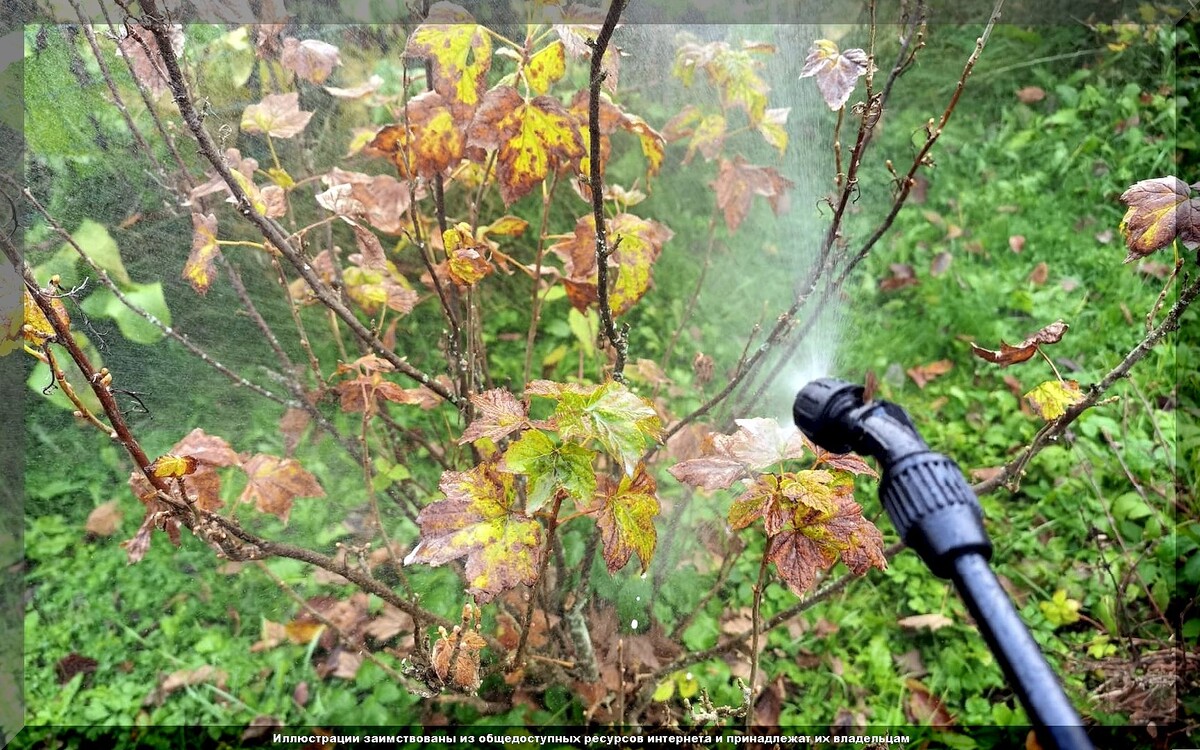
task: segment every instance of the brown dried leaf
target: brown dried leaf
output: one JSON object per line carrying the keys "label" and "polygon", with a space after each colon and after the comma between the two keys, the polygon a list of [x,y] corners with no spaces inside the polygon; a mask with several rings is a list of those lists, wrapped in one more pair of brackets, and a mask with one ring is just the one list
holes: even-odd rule
{"label": "brown dried leaf", "polygon": [[294,73],[300,78],[315,84],[323,84],[335,67],[341,64],[339,49],[335,46],[319,40],[307,39],[302,41],[292,37],[288,37],[283,40],[281,63],[284,68]]}
{"label": "brown dried leaf", "polygon": [[303,131],[314,113],[299,110],[299,95],[296,91],[291,93],[266,95],[261,102],[248,106],[243,113],[240,127],[243,132],[252,133],[264,133],[275,138],[291,138]]}
{"label": "brown dried leaf", "polygon": [[239,502],[254,502],[258,511],[275,515],[286,524],[294,499],[298,497],[325,497],[325,492],[314,476],[305,470],[296,460],[259,453],[245,462],[242,467],[247,472],[247,484],[240,497]]}
{"label": "brown dried leaf", "polygon": [[906,680],[906,686],[910,692],[905,706],[909,719],[915,724],[937,727],[949,727],[954,725],[955,721],[946,708],[942,700],[936,697],[919,681],[911,677]]}
{"label": "brown dried leaf", "polygon": [[953,260],[953,255],[949,252],[944,251],[939,253],[932,259],[930,269],[930,274],[935,277],[943,275],[949,268]]}
{"label": "brown dried leaf", "polygon": [[497,388],[473,395],[469,398],[477,410],[475,418],[464,432],[458,443],[463,444],[485,438],[497,441],[528,424],[526,406],[510,392],[501,388]]}
{"label": "brown dried leaf", "polygon": [[302,409],[289,407],[281,418],[279,425],[279,430],[284,439],[285,456],[290,457],[294,452],[300,441],[302,435],[311,420],[309,413]]}
{"label": "brown dried leaf", "polygon": [[240,457],[224,439],[218,436],[208,435],[202,428],[196,428],[173,446],[171,453],[191,456],[202,464],[218,467],[237,465],[241,463]]}
{"label": "brown dried leaf", "polygon": [[[433,647],[431,659],[435,671],[439,678],[463,690],[472,691],[478,688],[481,680],[479,672],[480,651],[487,643],[479,634],[472,630],[463,631],[456,625],[453,634],[448,634],[444,628],[439,628],[440,637]],[[453,655],[455,664],[450,664]]]}
{"label": "brown dried leaf", "polygon": [[90,674],[95,672],[98,667],[98,662],[94,659],[80,654],[76,652],[72,652],[58,661],[55,665],[55,671],[60,684],[65,684],[78,674]]}
{"label": "brown dried leaf", "polygon": [[1021,103],[1030,104],[1043,100],[1047,93],[1041,88],[1037,86],[1027,86],[1016,91],[1016,96]]}
{"label": "brown dried leaf", "polygon": [[1048,280],[1049,268],[1047,263],[1043,261],[1038,264],[1031,272],[1028,278],[1031,283],[1038,286],[1043,285]]}
{"label": "brown dried leaf", "polygon": [[932,380],[945,374],[953,368],[953,362],[949,360],[940,360],[924,365],[916,366],[905,371],[918,387],[922,389]]}
{"label": "brown dried leaf", "polygon": [[928,613],[930,614],[914,615],[898,619],[897,623],[901,628],[913,630],[924,629],[928,629],[932,631],[936,631],[944,627],[954,624],[954,621],[948,617],[940,613]]}
{"label": "brown dried leaf", "polygon": [[[133,75],[139,86],[149,91],[152,96],[157,97],[169,91],[169,79],[157,40],[153,33],[143,26],[131,20],[125,27],[128,32],[118,43],[118,54],[127,58],[132,68]],[[170,27],[171,47],[177,57],[183,53],[184,40],[183,27],[177,23]]]}
{"label": "brown dried leaf", "polygon": [[90,512],[85,525],[86,532],[93,535],[103,537],[111,536],[117,532],[123,519],[123,514],[120,510],[118,501],[111,500],[96,507]]}
{"label": "brown dried leaf", "polygon": [[753,196],[757,195],[766,198],[776,216],[787,210],[787,191],[793,187],[793,183],[782,176],[774,168],[750,165],[739,155],[732,161],[720,158],[718,176],[710,185],[716,191],[718,207],[722,209],[724,218],[730,231],[736,230],[749,213]]}
{"label": "brown dried leaf", "polygon": [[171,673],[162,678],[157,686],[143,701],[143,706],[160,706],[170,694],[184,688],[207,683],[211,683],[220,689],[224,689],[229,675],[224,671],[209,665],[204,665],[193,669],[182,669]]}
{"label": "brown dried leaf", "polygon": [[[407,212],[414,197],[408,185],[388,175],[370,175],[354,172],[348,172],[335,167],[322,177],[322,182],[329,188],[315,196],[319,205],[337,214],[352,217],[362,216],[375,228],[387,234],[402,234],[409,225]],[[419,188],[415,197],[419,199],[425,194]]]}
{"label": "brown dried leaf", "polygon": [[1020,254],[1022,251],[1026,243],[1026,239],[1024,235],[1014,235],[1009,237],[1008,242],[1010,249],[1013,253]]}
{"label": "brown dried leaf", "polygon": [[1059,320],[1044,327],[1026,338],[1021,344],[1014,346],[1008,344],[1002,340],[999,351],[984,349],[972,343],[971,347],[974,354],[984,360],[1006,366],[1026,361],[1034,356],[1041,345],[1058,343],[1069,329],[1069,325]]}
{"label": "brown dried leaf", "polygon": [[908,264],[893,263],[889,265],[891,276],[881,280],[878,286],[881,291],[893,291],[910,286],[917,285],[920,283],[918,278],[916,277],[914,268]]}

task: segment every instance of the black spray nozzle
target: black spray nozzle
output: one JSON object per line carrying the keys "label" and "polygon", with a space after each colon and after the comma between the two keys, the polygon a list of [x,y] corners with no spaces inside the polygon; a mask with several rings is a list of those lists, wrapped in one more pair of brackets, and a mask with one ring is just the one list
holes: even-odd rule
{"label": "black spray nozzle", "polygon": [[1092,746],[1065,694],[990,568],[991,544],[984,529],[980,504],[954,460],[930,450],[903,408],[886,401],[865,402],[863,387],[825,377],[807,384],[796,396],[792,411],[796,426],[820,447],[835,453],[855,452],[876,458],[881,466],[880,500],[904,542],[919,555],[937,577],[952,579],[1034,723],[1043,746],[1063,750],[1090,750]]}
{"label": "black spray nozzle", "polygon": [[796,426],[820,447],[835,453],[853,452],[877,458],[882,470],[880,498],[902,539],[922,557],[936,576],[949,578],[956,557],[972,552],[991,558],[991,545],[983,528],[981,507],[957,465],[946,456],[930,451],[908,415],[900,406],[884,401],[863,402],[864,388],[837,379],[821,378],[810,383],[798,392],[792,410]]}

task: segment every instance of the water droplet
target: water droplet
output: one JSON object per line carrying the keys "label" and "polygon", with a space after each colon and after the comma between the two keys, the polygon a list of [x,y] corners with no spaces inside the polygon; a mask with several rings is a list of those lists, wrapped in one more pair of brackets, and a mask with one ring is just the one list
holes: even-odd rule
{"label": "water droplet", "polygon": [[693,672],[692,674],[690,671],[686,673],[685,678],[686,680],[690,681],[694,679]]}
{"label": "water droplet", "polygon": [[634,598],[636,599],[635,600],[640,602],[642,597],[638,596]]}
{"label": "water droplet", "polygon": [[638,627],[638,620],[634,618],[631,622],[631,629],[635,631]]}

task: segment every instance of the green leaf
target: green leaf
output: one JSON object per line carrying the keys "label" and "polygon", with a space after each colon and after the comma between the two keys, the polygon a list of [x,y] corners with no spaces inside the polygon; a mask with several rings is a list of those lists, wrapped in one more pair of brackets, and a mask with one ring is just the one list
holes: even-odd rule
{"label": "green leaf", "polygon": [[635,552],[641,561],[643,573],[647,570],[656,546],[657,536],[653,521],[660,511],[654,480],[640,463],[634,476],[623,476],[614,490],[611,486],[605,488],[598,497],[599,502],[595,509],[598,513],[596,521],[601,534],[605,562],[610,573],[614,573],[624,567]]}
{"label": "green leaf", "polygon": [[[114,320],[123,336],[133,342],[146,345],[157,343],[164,335],[160,329],[133,311],[123,303],[109,289],[101,289],[87,298],[81,305],[84,312],[93,317],[107,317]],[[156,318],[165,326],[171,326],[171,316],[164,297],[161,282],[146,284],[131,283],[124,292],[127,299]]]}
{"label": "green leaf", "polygon": [[676,683],[674,677],[670,676],[659,683],[652,696],[652,700],[658,702],[664,702],[669,700],[674,696]]}
{"label": "green leaf", "polygon": [[[105,270],[114,281],[123,287],[129,286],[133,283],[122,262],[117,244],[105,227],[89,219],[85,219],[72,235],[74,241],[93,261],[96,265]],[[64,244],[59,252],[63,254],[75,255],[74,251],[68,244]]]}
{"label": "green leaf", "polygon": [[536,521],[515,509],[514,475],[498,471],[494,464],[484,463],[467,472],[446,471],[439,485],[447,497],[422,509],[416,520],[420,529],[420,541],[404,560],[405,565],[420,563],[437,566],[462,557],[466,557],[466,576],[469,586],[468,591],[481,602],[487,602],[503,591],[521,584],[531,585],[537,582],[542,553],[542,526]]}
{"label": "green leaf", "polygon": [[573,498],[579,508],[589,504],[596,490],[596,477],[593,465],[595,452],[569,442],[556,446],[546,434],[538,430],[528,430],[508,448],[504,459],[508,471],[525,475],[528,481],[527,513],[534,513],[546,505],[560,489]]}
{"label": "green leaf", "polygon": [[564,389],[559,396],[559,405],[554,415],[562,438],[583,440],[597,439],[608,454],[622,463],[627,475],[632,475],[639,458],[650,440],[658,440],[661,433],[661,423],[653,407],[649,402],[633,393],[621,383],[610,381],[588,393]]}
{"label": "green leaf", "polygon": [[[599,330],[599,315],[590,309],[585,314],[573,307],[568,310],[568,325],[583,349],[585,356],[590,359],[595,356],[596,348],[595,344]],[[555,289],[563,289],[556,286]]]}
{"label": "green leaf", "polygon": [[1049,602],[1039,602],[1039,607],[1046,618],[1055,628],[1076,622],[1080,619],[1079,610],[1081,605],[1079,601],[1068,597],[1065,589],[1058,589]]}

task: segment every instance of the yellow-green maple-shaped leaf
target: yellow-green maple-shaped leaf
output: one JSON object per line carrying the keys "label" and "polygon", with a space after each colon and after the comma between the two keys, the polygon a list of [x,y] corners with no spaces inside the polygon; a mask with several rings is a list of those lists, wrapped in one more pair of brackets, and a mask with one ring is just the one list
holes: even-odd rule
{"label": "yellow-green maple-shaped leaf", "polygon": [[430,180],[461,162],[465,153],[466,141],[463,129],[456,119],[449,103],[438,91],[428,91],[409,99],[405,104],[403,122],[385,127],[369,142],[370,148],[387,156],[393,161],[402,177],[420,176]]}
{"label": "yellow-green maple-shaped leaf", "polygon": [[502,388],[497,388],[471,395],[470,399],[476,410],[475,418],[467,428],[458,442],[462,444],[486,438],[497,441],[528,424],[527,411],[525,405],[510,392]]}
{"label": "yellow-green maple-shaped leaf", "polygon": [[205,295],[216,276],[215,260],[219,254],[216,235],[217,229],[217,220],[214,214],[192,213],[193,229],[192,248],[183,270],[182,277],[190,283],[197,293]]}
{"label": "yellow-green maple-shaped leaf", "polygon": [[661,434],[661,423],[651,403],[636,395],[624,385],[615,381],[610,381],[587,392],[582,393],[563,390],[558,397],[558,405],[554,417],[562,438],[582,440],[596,439],[610,456],[622,463],[626,473],[632,475],[640,457],[650,441],[657,441]]}
{"label": "yellow-green maple-shaped leaf", "polygon": [[1124,261],[1127,263],[1150,254],[1169,245],[1180,235],[1193,250],[1200,241],[1200,200],[1190,199],[1190,186],[1174,176],[1137,181],[1119,197],[1128,207],[1119,227],[1129,252]]}
{"label": "yellow-green maple-shaped leaf", "polygon": [[615,488],[610,481],[597,497],[598,502],[595,508],[597,526],[600,532],[605,562],[610,573],[614,573],[626,565],[635,552],[642,563],[642,573],[647,570],[656,546],[657,536],[653,520],[660,510],[654,479],[646,472],[640,463],[633,474],[623,476]]}
{"label": "yellow-green maple-shaped leaf", "polygon": [[531,89],[538,94],[545,94],[553,83],[562,78],[565,72],[565,49],[562,41],[556,40],[551,44],[535,53],[531,56],[524,70],[524,75]]}
{"label": "yellow-green maple-shaped leaf", "polygon": [[0,319],[0,357],[4,357],[20,348],[23,338],[22,329],[24,325],[24,310],[13,307],[6,311]]}
{"label": "yellow-green maple-shaped leaf", "polygon": [[474,23],[474,19],[463,7],[447,2],[438,2],[430,7],[426,22],[420,25],[408,39],[404,53],[406,57],[427,58],[432,61],[434,91],[469,111],[478,105],[482,96],[492,59],[492,44],[486,29]]}
{"label": "yellow-green maple-shaped leaf", "polygon": [[714,42],[703,44],[696,41],[688,41],[677,49],[673,74],[690,87],[694,79],[695,70],[704,70],[709,80],[719,91],[722,105],[725,110],[740,108],[746,112],[753,128],[763,120],[770,88],[758,73],[761,63],[753,55],[774,52],[774,48],[769,45],[746,43],[740,48],[735,48],[726,42]]}
{"label": "yellow-green maple-shaped leaf", "polygon": [[647,161],[647,174],[652,177],[659,173],[665,155],[665,139],[663,135],[653,128],[643,119],[636,115],[624,113],[622,128],[638,137],[644,156]]}
{"label": "yellow-green maple-shaped leaf", "polygon": [[596,452],[569,442],[557,445],[545,434],[539,430],[528,430],[508,448],[504,456],[504,470],[526,476],[528,496],[526,507],[527,513],[533,513],[545,506],[560,491],[573,499],[577,507],[589,505],[595,492],[597,482],[593,464]]}
{"label": "yellow-green maple-shaped leaf", "polygon": [[745,528],[761,517],[768,530],[768,535],[779,530],[788,519],[788,508],[781,506],[786,501],[780,490],[779,476],[772,474],[765,474],[756,478],[742,494],[732,502],[727,521],[734,530]]}
{"label": "yellow-green maple-shaped leaf", "polygon": [[556,98],[540,96],[526,102],[512,86],[497,86],[485,95],[468,130],[468,146],[497,151],[497,174],[502,198],[507,206],[529,193],[553,171],[575,164],[585,153],[578,123]]}
{"label": "yellow-green maple-shaped leaf", "polygon": [[1025,394],[1025,398],[1033,409],[1045,420],[1050,421],[1063,416],[1067,409],[1083,400],[1084,395],[1080,390],[1078,382],[1071,380],[1051,380],[1040,384]]}
{"label": "yellow-green maple-shaped leaf", "polygon": [[277,516],[286,524],[295,498],[300,497],[325,498],[325,492],[315,477],[301,466],[297,461],[260,453],[241,464],[247,475],[247,483],[240,497],[240,502],[254,502],[257,510]]}
{"label": "yellow-green maple-shaped leaf", "polygon": [[800,77],[814,77],[819,90],[830,109],[835,111],[841,109],[845,104],[853,90],[859,77],[866,73],[870,60],[863,49],[839,50],[835,42],[825,39],[819,39],[814,42],[808,52]]}
{"label": "yellow-green maple-shaped leaf", "polygon": [[466,576],[470,592],[481,602],[486,602],[503,591],[521,584],[536,584],[542,553],[542,527],[538,522],[515,509],[514,475],[502,472],[491,463],[479,465],[467,472],[446,471],[442,476],[440,487],[446,498],[423,508],[416,519],[420,530],[420,541],[404,560],[405,565],[420,563],[437,566],[462,557],[466,557]]}
{"label": "yellow-green maple-shaped leaf", "polygon": [[528,227],[528,223],[526,220],[516,216],[506,215],[481,228],[480,233],[481,237],[486,238],[490,236],[502,236],[511,237],[520,236]]}

